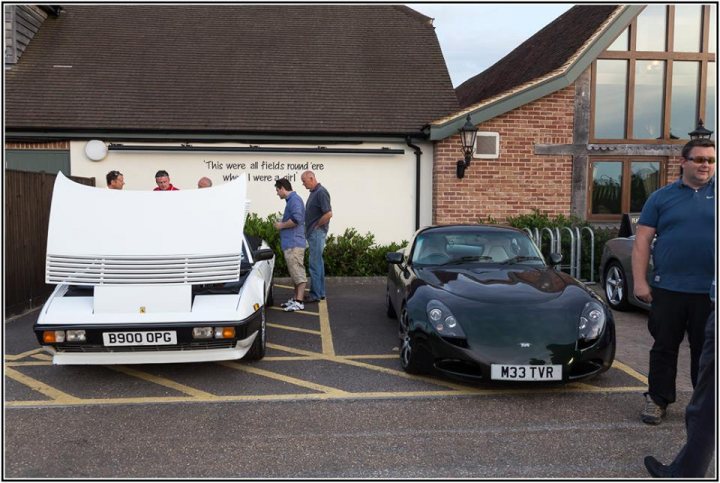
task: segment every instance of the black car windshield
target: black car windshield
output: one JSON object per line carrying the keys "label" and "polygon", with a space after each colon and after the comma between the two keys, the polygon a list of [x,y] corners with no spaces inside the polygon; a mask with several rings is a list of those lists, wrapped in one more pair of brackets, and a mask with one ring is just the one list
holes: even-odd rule
{"label": "black car windshield", "polygon": [[532,241],[523,233],[510,230],[489,230],[485,231],[434,232],[430,231],[420,234],[416,239],[412,254],[411,263],[418,266],[439,266],[473,264],[521,264],[544,265],[544,259]]}

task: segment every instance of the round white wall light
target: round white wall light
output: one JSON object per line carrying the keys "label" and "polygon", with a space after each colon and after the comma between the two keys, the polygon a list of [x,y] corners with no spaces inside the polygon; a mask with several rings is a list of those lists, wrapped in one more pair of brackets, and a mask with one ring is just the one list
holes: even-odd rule
{"label": "round white wall light", "polygon": [[88,158],[93,161],[100,161],[106,157],[108,152],[107,145],[103,141],[97,140],[90,140],[86,145],[85,149],[85,153]]}

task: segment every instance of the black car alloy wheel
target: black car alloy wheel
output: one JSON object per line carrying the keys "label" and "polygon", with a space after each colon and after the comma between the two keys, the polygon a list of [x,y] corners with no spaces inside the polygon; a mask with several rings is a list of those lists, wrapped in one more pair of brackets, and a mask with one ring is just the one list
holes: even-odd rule
{"label": "black car alloy wheel", "polygon": [[409,333],[410,325],[410,321],[406,307],[402,308],[399,324],[400,348],[400,359],[402,368],[407,372],[411,374],[427,374],[430,370],[430,364],[426,352],[417,343],[416,338]]}

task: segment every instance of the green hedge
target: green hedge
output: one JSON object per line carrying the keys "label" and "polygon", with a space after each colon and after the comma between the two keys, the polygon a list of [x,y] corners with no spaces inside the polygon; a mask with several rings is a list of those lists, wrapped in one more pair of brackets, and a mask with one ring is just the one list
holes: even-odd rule
{"label": "green hedge", "polygon": [[[574,216],[567,217],[563,215],[559,215],[552,218],[536,209],[530,214],[507,218],[507,224],[519,229],[528,228],[541,230],[546,227],[550,228],[563,227],[581,228],[582,242],[581,269],[580,276],[586,280],[590,277],[590,239],[587,230],[582,230],[583,227],[590,227],[594,232],[594,281],[599,283],[601,276],[599,271],[600,260],[605,243],[610,239],[617,237],[618,228],[606,228],[593,226],[586,221]],[[570,265],[570,235],[565,231],[561,229],[561,242],[563,258],[562,265]],[[543,255],[547,258],[549,254],[549,235],[540,233],[543,239]]]}
{"label": "green hedge", "polygon": [[[407,241],[385,245],[376,245],[374,236],[370,232],[363,236],[354,229],[348,227],[342,235],[337,236],[332,234],[327,237],[324,255],[326,276],[379,276],[386,275],[388,270],[385,256],[387,252],[395,251],[405,246]],[[245,222],[245,233],[265,239],[276,254],[274,276],[288,276],[287,268],[280,245],[279,231],[274,228],[273,224],[282,218],[280,213],[272,214],[264,219],[253,213],[250,213]],[[305,259],[306,268],[308,252],[306,250]]]}

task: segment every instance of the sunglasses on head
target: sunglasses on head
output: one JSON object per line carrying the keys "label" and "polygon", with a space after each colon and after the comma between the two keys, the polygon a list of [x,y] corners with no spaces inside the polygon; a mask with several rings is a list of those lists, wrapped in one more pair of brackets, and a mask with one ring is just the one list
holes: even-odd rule
{"label": "sunglasses on head", "polygon": [[715,164],[716,160],[716,158],[714,157],[700,156],[697,156],[693,157],[689,157],[685,159],[692,161],[697,164],[702,164],[706,162],[710,164]]}

